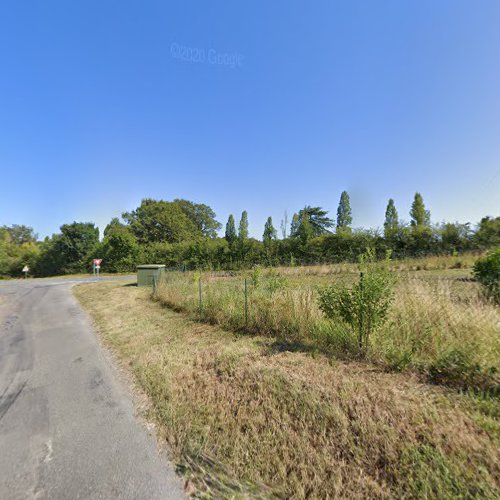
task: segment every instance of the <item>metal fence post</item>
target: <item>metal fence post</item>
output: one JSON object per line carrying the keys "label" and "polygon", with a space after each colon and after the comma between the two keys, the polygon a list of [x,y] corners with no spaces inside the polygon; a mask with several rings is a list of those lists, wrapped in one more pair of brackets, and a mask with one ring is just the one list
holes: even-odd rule
{"label": "metal fence post", "polygon": [[201,276],[200,274],[199,283],[199,311],[200,317],[202,314],[202,281]]}
{"label": "metal fence post", "polygon": [[245,323],[247,327],[248,325],[248,295],[247,278],[245,278],[244,283],[245,302]]}
{"label": "metal fence post", "polygon": [[360,273],[360,287],[361,297],[360,320],[359,344],[360,349],[363,350],[364,332],[364,308],[363,310],[364,304],[364,275],[362,271]]}

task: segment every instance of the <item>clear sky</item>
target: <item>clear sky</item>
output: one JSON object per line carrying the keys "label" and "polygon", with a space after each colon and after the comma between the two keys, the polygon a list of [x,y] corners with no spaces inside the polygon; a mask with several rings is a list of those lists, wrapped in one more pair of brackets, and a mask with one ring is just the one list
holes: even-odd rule
{"label": "clear sky", "polygon": [[238,220],[242,210],[248,210],[251,234],[260,237],[266,217],[271,215],[277,227],[285,209],[291,214],[307,204],[322,206],[335,214],[342,189],[350,192],[355,226],[381,227],[388,197],[393,197],[401,217],[407,220],[413,192],[420,190],[435,222],[449,220],[475,223],[484,215],[500,215],[500,0],[319,1],[267,0],[240,1],[146,0],[2,0],[0,8],[0,224],[30,224],[42,236],[56,232],[61,224],[74,221],[95,221],[102,229],[111,218],[136,207],[143,197],[170,199],[180,197],[212,205],[222,223],[233,212]]}

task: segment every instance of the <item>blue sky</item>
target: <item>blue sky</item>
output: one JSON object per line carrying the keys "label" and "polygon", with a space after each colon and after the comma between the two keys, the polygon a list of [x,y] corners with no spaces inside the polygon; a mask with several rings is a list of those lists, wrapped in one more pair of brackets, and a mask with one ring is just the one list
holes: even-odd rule
{"label": "blue sky", "polygon": [[341,191],[347,189],[351,196],[355,226],[381,227],[388,197],[394,197],[400,216],[406,220],[414,191],[421,191],[434,221],[452,220],[476,222],[484,215],[500,215],[500,4],[499,0],[333,1],[255,0],[251,2],[193,1],[4,0],[0,4],[0,224],[28,224],[42,236],[56,232],[61,224],[74,221],[95,221],[102,229],[111,218],[137,206],[144,197],[171,199],[181,197],[211,205],[224,224],[229,213],[249,212],[251,234],[261,237],[265,220],[271,214],[277,228],[286,208],[290,214],[307,204],[319,205],[335,213]]}

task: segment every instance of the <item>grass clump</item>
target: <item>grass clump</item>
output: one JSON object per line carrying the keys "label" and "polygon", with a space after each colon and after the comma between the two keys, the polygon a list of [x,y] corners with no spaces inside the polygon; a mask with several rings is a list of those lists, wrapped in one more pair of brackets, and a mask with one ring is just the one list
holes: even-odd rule
{"label": "grass clump", "polygon": [[442,498],[479,497],[483,498],[491,493],[481,485],[467,485],[469,478],[463,476],[461,471],[439,450],[428,444],[412,445],[405,449],[401,457],[400,465],[407,478],[410,496],[414,498]]}
{"label": "grass clump", "polygon": [[421,280],[409,279],[399,284],[387,324],[375,334],[372,346],[372,355],[381,359],[390,367],[400,370],[412,368],[424,374],[433,382],[464,389],[470,388],[485,389],[497,392],[500,382],[498,369],[500,357],[500,338],[499,334],[500,316],[498,309],[477,297],[465,302],[453,295],[450,285],[447,281],[439,282],[436,288]]}

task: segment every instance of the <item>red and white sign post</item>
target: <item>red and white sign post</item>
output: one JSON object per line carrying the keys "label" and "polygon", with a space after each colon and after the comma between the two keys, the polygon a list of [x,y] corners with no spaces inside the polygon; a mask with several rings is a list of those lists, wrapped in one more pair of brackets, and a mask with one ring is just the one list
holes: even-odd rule
{"label": "red and white sign post", "polygon": [[102,261],[102,259],[93,259],[93,275],[99,277],[100,267],[100,265]]}

